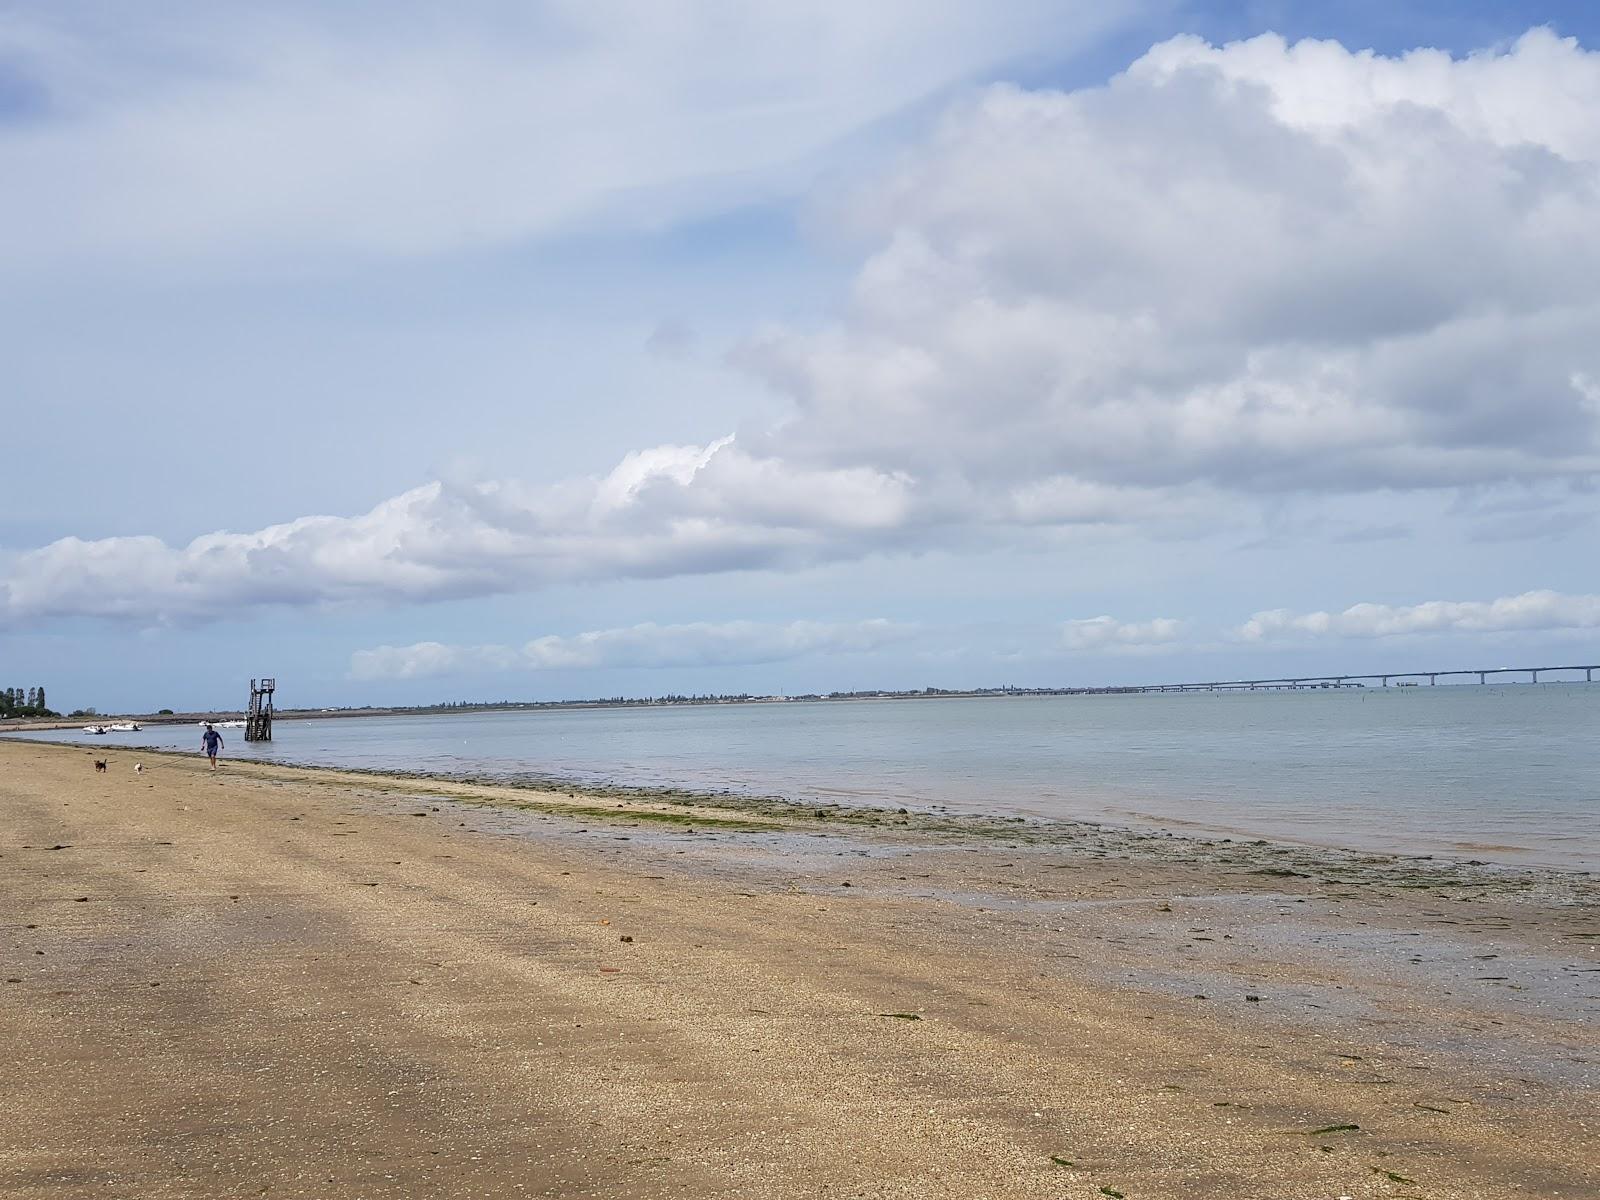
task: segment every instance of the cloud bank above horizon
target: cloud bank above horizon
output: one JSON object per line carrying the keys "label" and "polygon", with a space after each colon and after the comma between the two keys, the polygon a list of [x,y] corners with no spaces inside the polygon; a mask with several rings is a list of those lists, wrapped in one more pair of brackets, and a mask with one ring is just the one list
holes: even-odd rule
{"label": "cloud bank above horizon", "polygon": [[816,654],[864,654],[913,635],[916,627],[879,618],[844,624],[799,620],[780,625],[748,621],[667,625],[645,623],[626,628],[587,631],[571,636],[543,635],[516,647],[501,645],[453,645],[426,641],[405,646],[386,645],[356,652],[351,656],[350,675],[360,680],[405,679],[456,674],[473,670],[511,671],[590,670],[622,667],[650,669],[774,663]]}
{"label": "cloud bank above horizon", "polygon": [[1600,595],[1567,595],[1546,589],[1488,601],[1432,601],[1406,606],[1367,603],[1355,604],[1338,613],[1321,611],[1299,614],[1284,609],[1256,613],[1234,633],[1243,642],[1258,643],[1297,639],[1345,638],[1366,639],[1452,633],[1479,634],[1590,630],[1600,628]]}
{"label": "cloud bank above horizon", "polygon": [[[749,621],[663,625],[652,623],[566,635],[542,635],[517,646],[498,644],[455,644],[427,641],[359,650],[350,655],[350,678],[365,681],[441,678],[479,673],[685,668],[772,663],[814,656],[871,653],[893,643],[960,639],[961,629],[940,630],[876,618],[847,624],[800,620],[780,624]],[[1543,590],[1486,601],[1430,601],[1404,607],[1362,602],[1337,613],[1264,610],[1231,629],[1206,631],[1185,620],[1168,617],[1123,621],[1109,615],[1066,620],[1058,626],[1058,638],[1039,657],[1104,657],[1208,651],[1225,641],[1266,649],[1279,644],[1334,639],[1414,639],[1446,634],[1509,635],[1600,630],[1600,595],[1572,595]]]}

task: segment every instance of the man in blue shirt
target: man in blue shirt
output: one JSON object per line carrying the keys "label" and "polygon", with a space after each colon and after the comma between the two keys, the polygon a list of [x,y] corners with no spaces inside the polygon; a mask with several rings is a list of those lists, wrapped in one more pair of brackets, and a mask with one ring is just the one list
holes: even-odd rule
{"label": "man in blue shirt", "polygon": [[208,723],[202,736],[202,746],[210,761],[211,770],[216,770],[218,753],[224,744],[220,735],[212,725]]}

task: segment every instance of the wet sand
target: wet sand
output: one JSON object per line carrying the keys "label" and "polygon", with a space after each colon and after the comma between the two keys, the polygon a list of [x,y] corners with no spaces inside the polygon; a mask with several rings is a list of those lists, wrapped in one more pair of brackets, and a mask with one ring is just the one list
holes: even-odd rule
{"label": "wet sand", "polygon": [[1594,1030],[1600,979],[1600,888],[1591,877],[1061,825],[671,797],[564,793],[232,763],[212,776],[201,759],[123,751],[101,776],[81,748],[0,742],[0,1196],[1211,1197],[1593,1197],[1600,1194],[1600,1054]]}

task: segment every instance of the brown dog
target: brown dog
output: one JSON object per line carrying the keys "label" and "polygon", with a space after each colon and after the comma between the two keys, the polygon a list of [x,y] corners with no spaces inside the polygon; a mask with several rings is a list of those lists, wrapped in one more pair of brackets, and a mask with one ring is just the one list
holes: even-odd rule
{"label": "brown dog", "polygon": [[102,773],[107,771],[107,760],[97,759],[94,762],[94,768],[97,773]]}

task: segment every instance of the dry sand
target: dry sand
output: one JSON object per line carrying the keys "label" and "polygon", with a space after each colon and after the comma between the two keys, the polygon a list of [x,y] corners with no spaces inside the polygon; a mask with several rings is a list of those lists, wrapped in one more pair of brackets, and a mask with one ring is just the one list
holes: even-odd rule
{"label": "dry sand", "polygon": [[82,748],[0,742],[0,1197],[447,1196],[1298,1198],[1598,1197],[1595,1014],[1600,958],[1594,879],[1068,827],[885,814],[848,820],[762,804],[730,809],[229,763],[213,776],[200,760],[116,750],[104,775]]}

